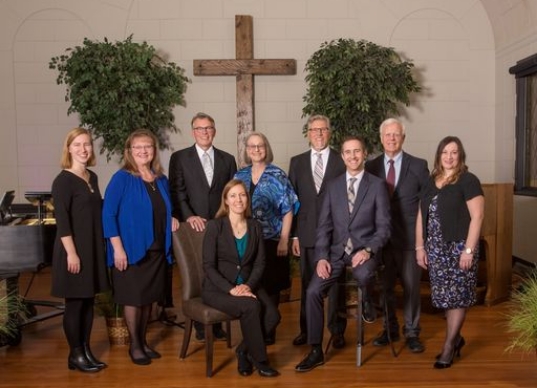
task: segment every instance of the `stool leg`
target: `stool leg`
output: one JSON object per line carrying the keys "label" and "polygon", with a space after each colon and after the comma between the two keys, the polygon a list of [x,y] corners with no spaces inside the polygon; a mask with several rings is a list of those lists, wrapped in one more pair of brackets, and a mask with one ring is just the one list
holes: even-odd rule
{"label": "stool leg", "polygon": [[357,286],[357,314],[356,312],[357,320],[356,324],[357,326],[357,339],[356,360],[356,364],[359,368],[362,363],[362,351],[364,336],[362,313],[363,307],[362,308],[363,300],[363,296],[361,288]]}

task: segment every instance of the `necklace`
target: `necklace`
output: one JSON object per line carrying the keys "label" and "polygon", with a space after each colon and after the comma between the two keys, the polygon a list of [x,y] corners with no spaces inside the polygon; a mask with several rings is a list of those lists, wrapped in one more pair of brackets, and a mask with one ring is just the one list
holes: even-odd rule
{"label": "necklace", "polygon": [[246,229],[246,222],[244,221],[240,222],[236,223],[238,224],[232,224],[232,229],[235,236],[235,237],[240,238],[245,235]]}
{"label": "necklace", "polygon": [[151,181],[153,182],[147,182],[150,186],[152,190],[152,191],[156,191],[156,188],[155,181]]}
{"label": "necklace", "polygon": [[93,193],[94,193],[94,190],[90,182],[90,175],[88,171],[86,169],[84,172],[84,179],[87,185],[90,192]]}

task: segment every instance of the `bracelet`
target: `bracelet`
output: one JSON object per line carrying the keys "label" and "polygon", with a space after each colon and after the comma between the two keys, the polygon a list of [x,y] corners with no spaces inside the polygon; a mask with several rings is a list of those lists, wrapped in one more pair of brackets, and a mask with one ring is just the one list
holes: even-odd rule
{"label": "bracelet", "polygon": [[416,248],[415,246],[415,251],[423,250],[424,248],[424,246],[417,246]]}

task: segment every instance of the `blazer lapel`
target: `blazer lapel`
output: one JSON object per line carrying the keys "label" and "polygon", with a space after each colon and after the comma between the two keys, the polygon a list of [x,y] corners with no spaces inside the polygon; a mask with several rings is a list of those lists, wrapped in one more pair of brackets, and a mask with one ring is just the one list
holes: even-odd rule
{"label": "blazer lapel", "polygon": [[405,180],[404,178],[408,173],[410,165],[410,161],[408,157],[405,153],[403,153],[402,158],[401,169],[398,181],[394,191],[398,190],[397,189],[400,185]]}
{"label": "blazer lapel", "polygon": [[234,259],[235,257],[237,264],[239,261],[238,253],[237,253],[235,240],[232,228],[228,217],[224,217],[223,220],[223,227],[227,242],[229,247],[232,248]]}

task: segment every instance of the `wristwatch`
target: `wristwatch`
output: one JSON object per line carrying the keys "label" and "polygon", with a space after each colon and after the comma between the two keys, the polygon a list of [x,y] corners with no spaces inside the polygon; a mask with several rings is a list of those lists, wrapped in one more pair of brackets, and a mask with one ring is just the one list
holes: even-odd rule
{"label": "wristwatch", "polygon": [[474,250],[472,248],[468,247],[466,247],[464,251],[467,254],[473,254],[474,252]]}
{"label": "wristwatch", "polygon": [[371,248],[369,247],[365,247],[364,250],[371,256],[373,256],[373,252]]}

